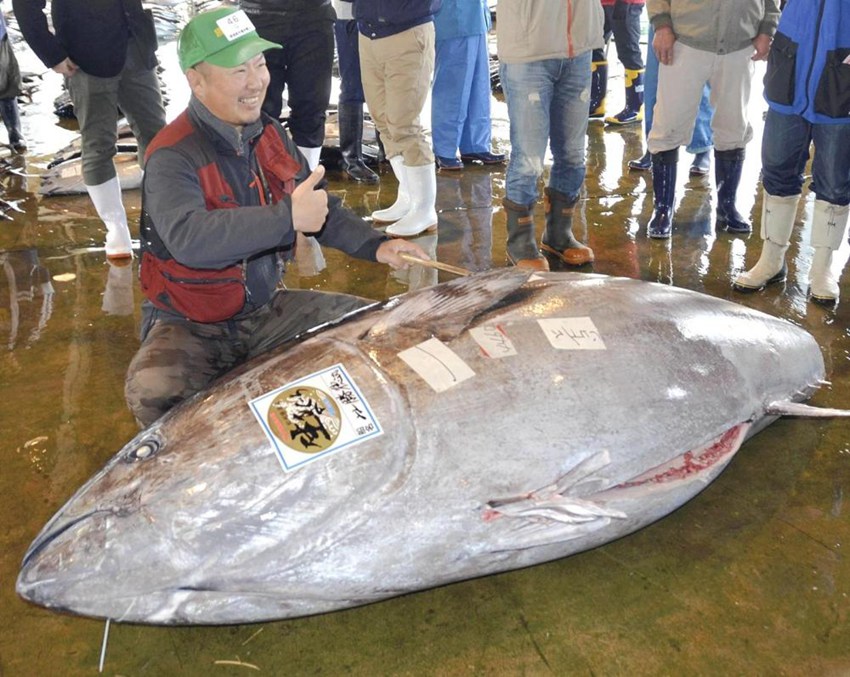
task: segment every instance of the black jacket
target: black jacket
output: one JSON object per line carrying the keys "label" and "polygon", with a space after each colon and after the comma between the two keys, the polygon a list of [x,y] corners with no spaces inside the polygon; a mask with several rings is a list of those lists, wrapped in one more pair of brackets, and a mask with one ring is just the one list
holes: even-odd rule
{"label": "black jacket", "polygon": [[278,42],[295,33],[313,31],[324,23],[329,34],[332,30],[332,23],[336,16],[330,0],[240,0],[239,5],[248,15],[262,37]]}
{"label": "black jacket", "polygon": [[151,14],[142,9],[141,0],[52,0],[51,13],[55,34],[50,31],[44,11],[46,0],[13,0],[13,9],[24,37],[28,44],[47,67],[52,68],[68,57],[87,74],[99,77],[112,77],[119,74],[124,65],[130,35],[134,36],[142,49],[146,67],[155,68],[156,35]]}

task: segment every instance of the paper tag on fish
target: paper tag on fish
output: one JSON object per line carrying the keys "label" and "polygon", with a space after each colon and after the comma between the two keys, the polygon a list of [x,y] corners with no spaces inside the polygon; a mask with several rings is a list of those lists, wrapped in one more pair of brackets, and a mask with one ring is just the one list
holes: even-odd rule
{"label": "paper tag on fish", "polygon": [[384,433],[371,408],[342,364],[338,364],[282,386],[249,402],[250,407],[272,445],[286,472]]}
{"label": "paper tag on fish", "polygon": [[605,344],[590,317],[571,317],[569,318],[551,318],[538,320],[539,323],[551,345],[557,350],[606,350]]}
{"label": "paper tag on fish", "polygon": [[486,325],[470,329],[470,334],[487,357],[494,358],[502,358],[517,355],[517,351],[509,338],[499,326],[495,325]]}
{"label": "paper tag on fish", "polygon": [[443,392],[475,375],[471,368],[447,346],[437,339],[430,339],[413,347],[400,352],[398,356],[437,392]]}

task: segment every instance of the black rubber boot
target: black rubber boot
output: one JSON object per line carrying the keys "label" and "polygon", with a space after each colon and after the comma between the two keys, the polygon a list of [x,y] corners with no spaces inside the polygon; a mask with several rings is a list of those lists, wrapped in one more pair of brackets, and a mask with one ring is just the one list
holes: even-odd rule
{"label": "black rubber boot", "polygon": [[735,203],[744,160],[744,148],[725,151],[715,150],[715,180],[717,188],[718,202],[716,213],[716,228],[725,228],[729,232],[748,233],[752,231],[751,224],[747,222],[737,210]]}
{"label": "black rubber boot", "polygon": [[14,98],[0,99],[0,113],[8,133],[9,139],[9,144],[15,152],[24,152],[27,148],[27,144],[22,132],[19,111],[15,97]]}
{"label": "black rubber boot", "polygon": [[678,156],[678,148],[652,155],[653,194],[654,198],[654,213],[648,225],[648,237],[658,239],[666,239],[671,237],[673,209],[675,198],[675,190]]}
{"label": "black rubber boot", "polygon": [[339,143],[342,158],[339,165],[349,177],[357,182],[373,184],[379,181],[377,174],[367,167],[363,161],[362,152],[363,117],[363,104],[339,104],[338,111],[339,133]]}
{"label": "black rubber boot", "polygon": [[507,219],[507,252],[511,263],[517,267],[542,271],[549,270],[548,262],[541,255],[537,246],[533,215],[533,205],[520,205],[504,197],[503,202]]}
{"label": "black rubber boot", "polygon": [[556,257],[568,265],[575,266],[581,266],[594,261],[594,254],[591,248],[578,241],[574,236],[572,230],[573,213],[576,199],[571,199],[566,195],[549,187],[545,188],[546,226],[542,239],[541,250]]}

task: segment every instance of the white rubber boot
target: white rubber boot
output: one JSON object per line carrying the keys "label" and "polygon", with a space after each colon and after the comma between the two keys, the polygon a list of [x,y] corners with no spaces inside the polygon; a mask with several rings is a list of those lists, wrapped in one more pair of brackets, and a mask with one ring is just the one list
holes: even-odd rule
{"label": "white rubber boot", "polygon": [[437,227],[437,215],[435,207],[436,199],[436,171],[433,163],[428,164],[414,167],[405,165],[405,173],[411,206],[409,212],[403,217],[388,227],[385,232],[390,235],[400,237],[412,237]]}
{"label": "white rubber boot", "polygon": [[[323,271],[327,266],[320,244],[312,237],[306,236],[300,232],[296,232],[296,239],[295,260],[299,275],[309,277],[317,275]],[[299,150],[307,161],[308,169],[312,172],[319,164],[322,147],[309,148],[298,146]]]}
{"label": "white rubber boot", "polygon": [[814,212],[811,233],[811,245],[815,248],[809,275],[812,300],[827,304],[834,303],[839,298],[839,285],[831,270],[833,254],[842,244],[846,231],[850,209],[849,205],[839,206],[816,198],[814,205]]}
{"label": "white rubber boot", "polygon": [[133,266],[122,262],[114,263],[110,261],[106,285],[102,301],[102,311],[107,314],[121,316],[128,316],[133,314],[135,305],[133,293]]}
{"label": "white rubber boot", "polygon": [[390,164],[399,183],[397,197],[395,203],[388,208],[373,212],[371,216],[374,222],[381,223],[391,223],[397,221],[406,215],[410,210],[411,206],[411,202],[408,190],[408,178],[406,174],[406,167],[404,163],[403,156],[399,155],[390,158]]}
{"label": "white rubber boot", "polygon": [[119,180],[117,176],[103,183],[92,186],[87,185],[86,189],[92,201],[99,216],[104,223],[107,231],[105,243],[106,259],[113,260],[125,259],[133,257],[132,243],[127,221],[126,212],[122,200],[122,194]]}
{"label": "white rubber boot", "polygon": [[759,261],[749,270],[739,275],[733,282],[733,287],[739,291],[749,292],[761,290],[769,284],[785,280],[787,272],[785,258],[794,224],[800,194],[783,197],[771,195],[765,192],[763,202],[761,224],[761,235],[763,239],[763,245]]}
{"label": "white rubber boot", "polygon": [[308,167],[311,172],[318,166],[322,148],[320,147],[305,147],[297,146],[300,151],[307,161]]}

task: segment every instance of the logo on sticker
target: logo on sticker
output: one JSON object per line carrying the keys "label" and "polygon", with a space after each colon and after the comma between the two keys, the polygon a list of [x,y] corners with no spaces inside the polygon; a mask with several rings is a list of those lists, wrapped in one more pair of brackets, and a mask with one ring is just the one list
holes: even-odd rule
{"label": "logo on sticker", "polygon": [[290,470],[384,433],[369,404],[342,364],[338,364],[287,384],[250,401],[250,407],[286,471]]}
{"label": "logo on sticker", "polygon": [[269,406],[268,424],[272,434],[289,447],[303,453],[318,453],[330,447],[339,435],[341,423],[340,413],[331,397],[317,388],[300,387],[287,390],[276,396]]}

